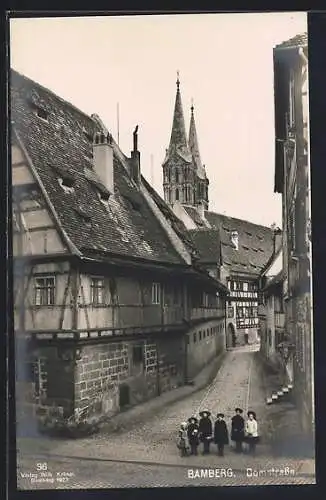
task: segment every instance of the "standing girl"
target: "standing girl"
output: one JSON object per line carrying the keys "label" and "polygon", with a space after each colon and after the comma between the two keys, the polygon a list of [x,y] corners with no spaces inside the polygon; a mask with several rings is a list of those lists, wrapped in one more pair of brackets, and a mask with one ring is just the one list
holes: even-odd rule
{"label": "standing girl", "polygon": [[254,411],[248,411],[247,415],[248,417],[245,428],[246,436],[246,440],[249,445],[249,453],[253,454],[254,456],[256,448],[256,444],[258,440],[258,426],[256,418],[256,415]]}

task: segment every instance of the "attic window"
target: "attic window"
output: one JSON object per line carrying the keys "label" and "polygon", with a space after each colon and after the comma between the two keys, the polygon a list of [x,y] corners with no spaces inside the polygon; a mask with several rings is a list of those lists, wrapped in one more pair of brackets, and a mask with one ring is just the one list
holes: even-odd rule
{"label": "attic window", "polygon": [[247,231],[244,232],[249,236],[253,236],[251,235],[253,234]]}
{"label": "attic window", "polygon": [[222,229],[227,232],[230,232],[230,229],[228,228],[223,226]]}
{"label": "attic window", "polygon": [[258,235],[257,234],[257,238],[261,241],[265,240],[264,239],[262,236]]}
{"label": "attic window", "polygon": [[254,248],[252,248],[253,251],[257,253],[258,251],[258,249]]}
{"label": "attic window", "polygon": [[100,202],[104,204],[106,208],[109,208],[109,200],[110,196],[109,194],[104,192],[98,191],[97,194],[100,201]]}
{"label": "attic window", "polygon": [[66,178],[63,178],[59,177],[58,180],[59,185],[60,185],[65,192],[70,194],[74,192],[73,184],[71,180]]}
{"label": "attic window", "polygon": [[44,108],[37,106],[35,106],[35,114],[40,118],[45,121],[48,121],[48,114],[49,114]]}
{"label": "attic window", "polygon": [[264,250],[263,249],[259,247],[258,249],[259,251],[264,253]]}
{"label": "attic window", "polygon": [[246,250],[249,250],[249,247],[244,245],[241,246]]}

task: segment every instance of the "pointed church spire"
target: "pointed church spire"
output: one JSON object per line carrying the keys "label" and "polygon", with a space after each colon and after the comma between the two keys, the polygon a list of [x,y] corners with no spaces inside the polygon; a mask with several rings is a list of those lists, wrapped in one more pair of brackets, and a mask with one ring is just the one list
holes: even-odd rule
{"label": "pointed church spire", "polygon": [[191,114],[189,134],[189,148],[195,165],[197,170],[197,175],[200,177],[205,177],[205,172],[201,160],[198,143],[196,128],[194,114],[194,107],[193,100],[192,98],[191,107]]}
{"label": "pointed church spire", "polygon": [[175,151],[183,157],[186,161],[191,162],[191,155],[188,146],[184,117],[182,104],[181,97],[180,89],[179,70],[177,73],[177,80],[176,82],[177,88],[174,111],[172,129],[168,151],[168,155]]}

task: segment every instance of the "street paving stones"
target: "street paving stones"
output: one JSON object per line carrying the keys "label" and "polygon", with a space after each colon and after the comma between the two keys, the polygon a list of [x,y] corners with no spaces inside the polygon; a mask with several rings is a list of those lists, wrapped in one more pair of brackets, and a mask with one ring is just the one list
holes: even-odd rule
{"label": "street paving stones", "polygon": [[[248,408],[256,410],[262,436],[265,432],[264,423],[268,418],[268,408],[265,404],[260,371],[255,359],[255,348],[251,347],[228,351],[221,367],[213,382],[207,387],[155,412],[156,409],[134,428],[116,433],[103,428],[100,434],[77,440],[65,440],[45,438],[33,439],[20,439],[18,444],[19,480],[19,488],[69,488],[130,487],[177,486],[261,484],[315,484],[313,462],[284,457],[280,458],[271,456],[270,447],[264,441],[257,447],[257,457],[235,454],[231,447],[226,447],[225,458],[217,457],[214,444],[210,456],[187,457],[183,458],[179,457],[175,444],[176,431],[183,420],[207,407],[212,413],[213,419],[218,411],[224,412],[228,425],[236,407],[241,406],[245,412]],[[54,473],[64,471],[74,473],[63,481],[58,479],[53,483],[38,482],[31,483],[31,479],[20,477],[23,472],[35,472],[36,462],[47,462],[49,469]],[[199,477],[191,470],[210,469],[228,469],[232,470],[232,477]],[[272,467],[283,470],[283,474],[272,472]],[[251,472],[247,476],[247,468],[257,472],[258,476]],[[293,474],[285,475],[284,470],[292,470]],[[193,474],[197,477],[189,477]]]}

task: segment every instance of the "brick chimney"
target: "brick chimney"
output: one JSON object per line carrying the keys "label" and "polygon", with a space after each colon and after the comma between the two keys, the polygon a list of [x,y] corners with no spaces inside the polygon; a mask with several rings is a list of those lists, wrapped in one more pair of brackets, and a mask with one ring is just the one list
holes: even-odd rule
{"label": "brick chimney", "polygon": [[131,177],[137,185],[139,185],[141,180],[140,163],[140,154],[138,150],[138,125],[137,125],[133,133],[133,151],[131,151],[130,170],[130,175]]}
{"label": "brick chimney", "polygon": [[113,149],[112,138],[111,134],[96,133],[94,137],[93,144],[93,165],[95,173],[97,174],[101,181],[110,193],[114,194],[114,177],[113,154]]}

